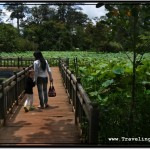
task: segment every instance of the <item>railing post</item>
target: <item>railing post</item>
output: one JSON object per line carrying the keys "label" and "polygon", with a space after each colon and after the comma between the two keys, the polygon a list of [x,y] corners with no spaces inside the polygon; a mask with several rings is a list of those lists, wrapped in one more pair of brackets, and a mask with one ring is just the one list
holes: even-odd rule
{"label": "railing post", "polygon": [[61,61],[60,56],[58,59],[58,63],[59,69],[60,71]]}
{"label": "railing post", "polygon": [[[67,68],[64,68],[65,72],[65,87],[67,90]],[[66,67],[66,66],[65,65],[65,67]]]}
{"label": "railing post", "polygon": [[[0,128],[4,123],[2,112],[3,112],[3,106],[2,106],[3,94],[2,91],[0,91],[0,102],[2,103],[0,104]],[[1,89],[2,90],[2,89]]]}
{"label": "railing post", "polygon": [[[15,93],[16,105],[18,105],[18,85],[17,76],[17,72],[14,72],[15,78],[15,83],[16,81],[15,88]],[[19,58],[19,57],[18,56],[18,58]]]}
{"label": "railing post", "polygon": [[93,102],[92,104],[91,102],[92,108],[91,106],[90,112],[91,116],[90,114],[89,127],[89,143],[92,144],[98,144],[98,133],[99,129],[98,131],[99,127],[99,115],[98,104]]}
{"label": "railing post", "polygon": [[6,65],[8,69],[9,65],[9,59],[7,57],[6,61],[7,59],[6,63],[7,61]]}
{"label": "railing post", "polygon": [[0,67],[2,67],[2,57],[0,55]]}
{"label": "railing post", "polygon": [[78,75],[78,66],[77,57],[74,57],[74,62],[75,74],[77,78]]}
{"label": "railing post", "polygon": [[77,79],[76,84],[76,91],[75,96],[76,94],[75,98],[76,96],[75,101],[75,124],[77,124],[77,118],[79,115],[79,101],[77,93],[78,95],[78,83],[81,83],[81,78],[77,77],[79,78],[75,78]]}
{"label": "railing post", "polygon": [[68,76],[67,78],[68,75],[68,71],[67,73],[68,67],[67,65],[66,68],[66,88],[68,92]]}
{"label": "railing post", "polygon": [[5,96],[5,89],[4,91],[5,87],[5,83],[3,81],[2,86],[2,101],[1,106],[2,104],[2,111],[1,109],[2,114],[2,118],[4,121],[4,127],[6,124],[6,114],[7,110]]}
{"label": "railing post", "polygon": [[76,78],[78,75],[78,60],[76,56]]}
{"label": "railing post", "polygon": [[20,67],[19,63],[20,59],[18,56],[18,69]]}
{"label": "railing post", "polygon": [[23,67],[23,60],[21,55],[21,67]]}
{"label": "railing post", "polygon": [[59,57],[59,69],[62,77],[62,68],[61,59]]}
{"label": "railing post", "polygon": [[[23,68],[24,72],[24,88],[26,85],[26,72],[25,68]],[[29,70],[28,69],[28,71],[29,71]]]}
{"label": "railing post", "polygon": [[72,80],[71,75],[74,74],[74,71],[71,71],[70,78],[70,83],[69,81],[70,87],[70,94],[69,92],[70,97],[70,101],[73,101],[72,97],[73,99],[72,95],[73,97],[73,91],[72,93],[73,89],[73,86],[71,82]]}
{"label": "railing post", "polygon": [[69,58],[67,58],[66,63],[66,64],[69,68]]}
{"label": "railing post", "polygon": [[6,67],[6,59],[4,59],[4,67]]}

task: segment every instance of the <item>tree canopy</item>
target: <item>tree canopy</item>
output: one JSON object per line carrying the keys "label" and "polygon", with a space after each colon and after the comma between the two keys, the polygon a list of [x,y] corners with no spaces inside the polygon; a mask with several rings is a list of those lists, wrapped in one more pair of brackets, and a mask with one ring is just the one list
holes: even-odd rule
{"label": "tree canopy", "polygon": [[[25,3],[15,2],[11,2],[4,5],[7,10],[11,12],[10,19],[17,19],[17,28],[18,34],[14,37],[17,40],[21,40],[17,43],[23,43],[19,46],[12,42],[11,44],[14,48],[10,48],[9,45],[5,45],[4,41],[0,39],[1,43],[1,49],[6,51],[6,50],[3,46],[8,46],[7,51],[19,51],[34,50],[36,49],[48,51],[55,50],[63,51],[68,50],[75,50],[77,47],[80,50],[93,50],[99,52],[103,51],[112,52],[117,52],[121,50],[127,51],[131,51],[133,44],[132,42],[134,29],[135,29],[133,25],[134,20],[134,16],[137,16],[136,31],[137,42],[136,47],[136,51],[144,52],[149,50],[150,26],[150,8],[149,10],[150,5],[139,1],[136,5],[129,3],[122,2],[106,3],[98,3],[97,7],[104,5],[107,12],[105,16],[90,19],[82,10],[81,5],[74,2],[70,3],[66,3],[58,2],[52,3],[48,2],[44,4],[34,5],[28,5]],[[11,27],[2,22],[2,11],[0,11],[1,26],[7,26],[7,29]],[[7,42],[9,39],[6,35],[4,28],[2,33],[2,30],[1,33]],[[28,49],[24,46],[20,46],[27,42],[29,44]],[[15,31],[15,27],[11,26]]]}

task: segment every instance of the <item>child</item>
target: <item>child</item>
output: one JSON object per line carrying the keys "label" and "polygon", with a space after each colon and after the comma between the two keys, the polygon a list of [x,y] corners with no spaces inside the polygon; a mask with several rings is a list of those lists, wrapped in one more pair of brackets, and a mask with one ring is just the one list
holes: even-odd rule
{"label": "child", "polygon": [[[33,87],[35,86],[35,82],[33,82],[34,74],[34,70],[29,70],[28,76],[26,82],[25,95],[26,93],[26,100],[24,104],[24,108],[25,112],[29,112],[27,111],[32,110],[35,108],[31,105],[33,105]],[[27,105],[29,105],[30,106],[28,110]]]}

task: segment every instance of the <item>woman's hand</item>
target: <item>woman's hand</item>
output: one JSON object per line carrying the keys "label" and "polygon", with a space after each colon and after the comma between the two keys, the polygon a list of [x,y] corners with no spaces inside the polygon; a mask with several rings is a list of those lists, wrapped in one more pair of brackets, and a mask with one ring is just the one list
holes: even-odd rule
{"label": "woman's hand", "polygon": [[53,82],[53,78],[50,78],[50,82]]}

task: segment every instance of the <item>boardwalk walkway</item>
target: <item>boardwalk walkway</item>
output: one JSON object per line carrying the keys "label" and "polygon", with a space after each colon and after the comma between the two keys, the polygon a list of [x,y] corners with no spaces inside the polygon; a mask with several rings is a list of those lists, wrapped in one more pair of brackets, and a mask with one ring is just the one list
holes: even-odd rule
{"label": "boardwalk walkway", "polygon": [[79,145],[80,141],[79,132],[77,128],[74,123],[74,113],[72,112],[72,108],[70,104],[68,102],[68,98],[64,88],[60,73],[58,67],[52,67],[54,81],[54,85],[56,89],[57,95],[57,96],[53,98],[49,98],[49,104],[52,107],[43,109],[42,110],[37,108],[39,104],[38,94],[37,91],[37,87],[34,88],[34,105],[36,108],[35,110],[25,113],[23,107],[24,99],[15,110],[15,111],[9,118],[6,126],[1,128],[0,131],[0,146],[55,146],[74,146]]}

